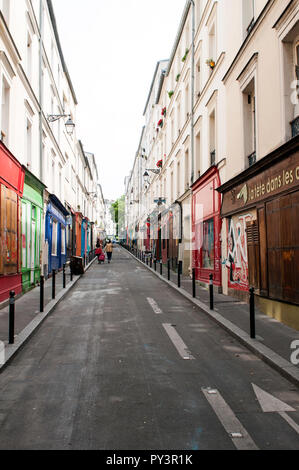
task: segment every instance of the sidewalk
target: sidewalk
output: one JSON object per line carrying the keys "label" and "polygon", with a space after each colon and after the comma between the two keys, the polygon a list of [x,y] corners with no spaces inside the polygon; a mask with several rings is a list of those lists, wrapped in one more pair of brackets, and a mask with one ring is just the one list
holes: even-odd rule
{"label": "sidewalk", "polygon": [[[18,350],[29,338],[36,329],[79,280],[82,275],[73,275],[73,280],[70,279],[70,269],[66,268],[66,289],[63,288],[63,275],[62,271],[56,274],[55,279],[55,299],[52,299],[52,277],[46,280],[44,284],[44,312],[40,314],[40,286],[36,287],[15,300],[15,342],[12,346],[8,344],[9,326],[9,304],[0,308],[0,347],[3,341],[5,348],[4,364],[0,362],[0,371]],[[85,271],[89,268],[96,258],[85,267]]]}
{"label": "sidewalk", "polygon": [[199,307],[214,320],[249,348],[253,352],[270,365],[299,387],[299,365],[295,365],[291,363],[291,355],[294,349],[291,349],[291,344],[294,340],[298,341],[296,348],[298,351],[299,345],[299,332],[268,316],[255,307],[255,320],[256,339],[251,339],[250,334],[249,304],[240,301],[232,297],[214,292],[214,309],[210,311],[209,292],[208,288],[200,287],[196,282],[196,298],[194,299],[192,295],[192,281],[189,277],[181,276],[181,288],[178,288],[178,278],[177,273],[171,270],[170,281],[166,278],[168,277],[167,266],[163,265],[162,277],[160,274],[160,266],[159,262],[155,272],[153,263],[152,269],[129,252],[135,259],[146,267],[156,275]]}

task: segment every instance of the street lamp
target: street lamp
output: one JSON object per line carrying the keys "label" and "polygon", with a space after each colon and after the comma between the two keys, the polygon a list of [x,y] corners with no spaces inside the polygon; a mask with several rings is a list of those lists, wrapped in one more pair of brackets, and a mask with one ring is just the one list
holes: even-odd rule
{"label": "street lamp", "polygon": [[68,115],[64,114],[59,114],[55,115],[48,115],[47,118],[48,122],[52,123],[60,119],[60,118],[64,118],[68,117],[69,118],[65,124],[66,130],[68,134],[68,135],[72,135],[75,127],[75,125],[71,118],[71,116],[69,113]]}
{"label": "street lamp", "polygon": [[160,174],[160,169],[146,169],[145,173],[143,175],[144,178],[149,176],[149,175],[148,171],[150,171],[154,173],[155,174]]}

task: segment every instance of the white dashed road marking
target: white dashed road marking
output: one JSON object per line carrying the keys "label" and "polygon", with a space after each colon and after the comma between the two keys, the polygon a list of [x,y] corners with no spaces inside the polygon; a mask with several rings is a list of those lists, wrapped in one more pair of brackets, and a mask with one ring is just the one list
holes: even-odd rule
{"label": "white dashed road marking", "polygon": [[152,308],[154,312],[154,313],[158,314],[162,314],[163,313],[162,311],[157,304],[155,300],[151,298],[147,298],[147,300],[149,304]]}
{"label": "white dashed road marking", "polygon": [[195,359],[191,354],[186,345],[183,341],[182,339],[176,331],[173,325],[169,324],[163,324],[163,326],[174,345],[182,358],[186,360],[191,360]]}

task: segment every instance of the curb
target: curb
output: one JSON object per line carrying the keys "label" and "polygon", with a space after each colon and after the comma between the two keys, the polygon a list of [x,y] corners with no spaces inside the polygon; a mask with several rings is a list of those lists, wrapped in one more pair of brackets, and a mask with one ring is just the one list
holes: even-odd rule
{"label": "curb", "polygon": [[66,288],[61,290],[56,296],[56,298],[50,301],[45,307],[44,312],[37,314],[33,320],[18,334],[15,340],[15,343],[11,345],[7,344],[5,345],[4,358],[5,362],[2,364],[0,364],[0,375],[20,349],[24,346],[33,334],[42,324],[47,317],[54,311],[56,307],[70,291],[81,278],[89,268],[94,262],[96,259],[95,257],[85,268],[84,273],[78,276],[72,281],[67,284]]}
{"label": "curb", "polygon": [[197,299],[195,299],[187,292],[183,288],[179,288],[171,281],[162,276],[152,268],[145,264],[129,251],[124,248],[132,257],[160,279],[186,298],[191,302],[198,307],[220,326],[237,339],[252,352],[270,366],[299,388],[299,369],[297,368],[285,359],[266,346],[260,343],[257,339],[253,339],[244,331],[222,316],[221,314],[209,309],[204,303]]}

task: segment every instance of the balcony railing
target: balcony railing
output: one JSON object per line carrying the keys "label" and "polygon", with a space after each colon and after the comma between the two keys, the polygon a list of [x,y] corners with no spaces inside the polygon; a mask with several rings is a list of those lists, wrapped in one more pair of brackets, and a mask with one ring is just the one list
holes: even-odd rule
{"label": "balcony railing", "polygon": [[216,150],[214,150],[210,152],[210,162],[211,166],[215,164],[216,154]]}
{"label": "balcony railing", "polygon": [[253,153],[248,156],[248,159],[249,167],[255,164],[256,162],[256,152],[254,151]]}
{"label": "balcony railing", "polygon": [[291,122],[292,136],[293,137],[294,137],[298,135],[299,133],[299,116],[298,116]]}

